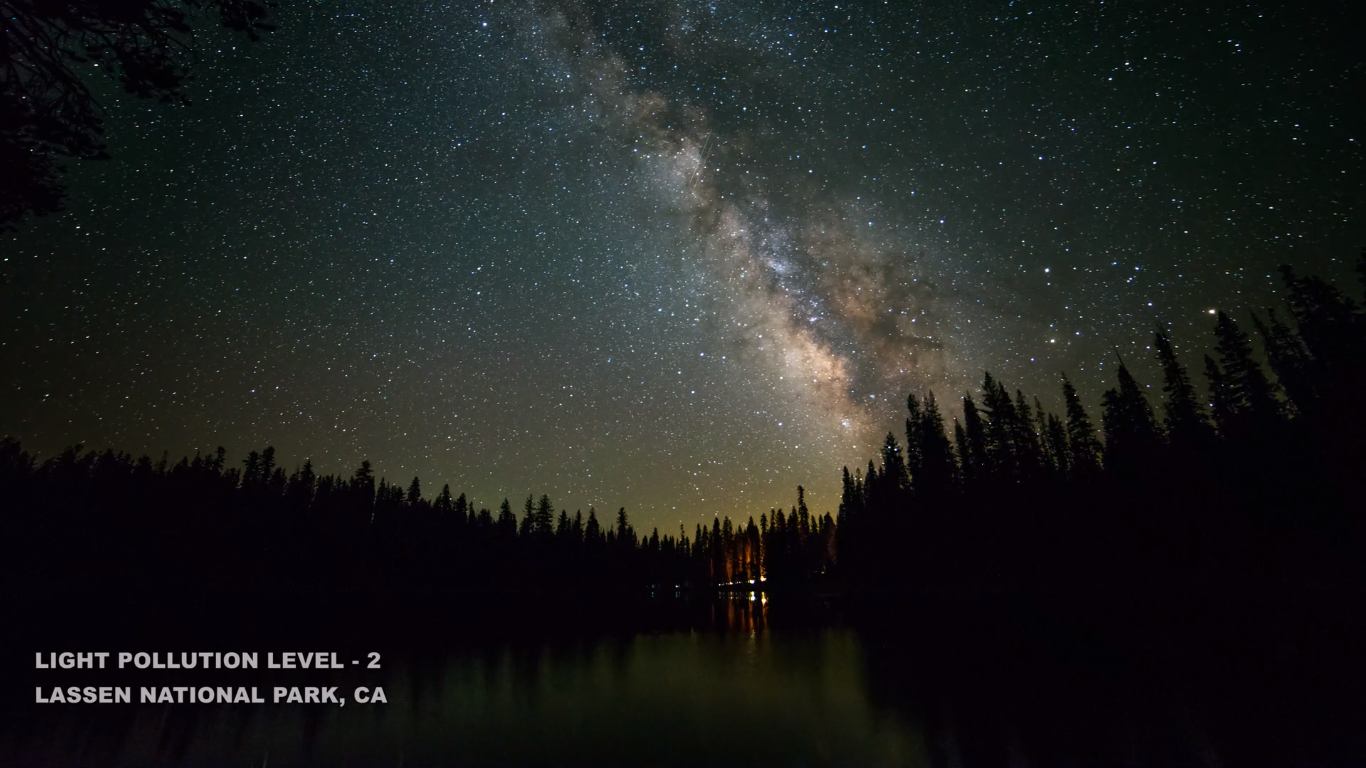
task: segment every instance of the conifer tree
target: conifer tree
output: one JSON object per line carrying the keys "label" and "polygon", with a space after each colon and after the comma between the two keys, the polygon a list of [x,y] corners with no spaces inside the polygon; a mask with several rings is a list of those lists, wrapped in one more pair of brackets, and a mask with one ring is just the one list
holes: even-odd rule
{"label": "conifer tree", "polygon": [[1142,470],[1156,455],[1163,441],[1152,411],[1140,386],[1120,358],[1118,372],[1119,388],[1105,391],[1102,420],[1105,436],[1105,462],[1107,469],[1123,474],[1134,474]]}
{"label": "conifer tree", "polygon": [[992,478],[998,481],[1012,481],[1018,477],[1018,458],[1015,437],[1017,433],[1017,412],[1005,387],[987,372],[983,384],[983,410],[989,417],[984,421],[986,449]]}
{"label": "conifer tree", "polygon": [[1066,428],[1061,420],[1056,415],[1049,413],[1047,417],[1045,433],[1053,470],[1057,478],[1067,479],[1071,472],[1069,446]]}
{"label": "conifer tree", "polygon": [[958,465],[959,469],[958,477],[964,486],[970,486],[976,475],[972,462],[972,457],[968,449],[968,440],[964,426],[954,417],[954,450],[959,459]]}
{"label": "conifer tree", "polygon": [[920,425],[918,431],[920,442],[920,462],[919,479],[913,478],[916,487],[932,498],[943,497],[953,486],[957,472],[957,466],[952,445],[945,431],[945,424],[932,392],[927,392],[920,407]]}
{"label": "conifer tree", "polygon": [[1309,352],[1302,338],[1281,321],[1274,309],[1266,308],[1269,324],[1264,322],[1254,313],[1252,317],[1254,325],[1262,338],[1268,364],[1285,390],[1287,397],[1299,415],[1318,415],[1321,394],[1319,390],[1327,384],[1324,370]]}
{"label": "conifer tree", "polygon": [[1352,362],[1353,358],[1364,352],[1359,325],[1361,319],[1355,302],[1325,280],[1316,276],[1297,277],[1289,266],[1282,266],[1280,270],[1287,289],[1287,305],[1309,353],[1330,369]]}
{"label": "conifer tree", "polygon": [[968,484],[980,483],[988,479],[992,471],[991,461],[988,454],[985,425],[970,393],[964,397],[964,442],[959,443],[959,454],[962,461],[964,479]]}
{"label": "conifer tree", "polygon": [[351,490],[357,514],[368,520],[372,514],[375,497],[375,484],[371,463],[367,460],[363,460],[360,466],[355,472],[351,481]]}
{"label": "conifer tree", "polygon": [[1154,348],[1163,372],[1164,410],[1164,425],[1171,443],[1175,446],[1188,449],[1208,447],[1213,436],[1210,425],[1195,388],[1184,366],[1179,362],[1170,339],[1162,328],[1154,329]]}
{"label": "conifer tree", "polygon": [[584,531],[584,537],[585,543],[591,547],[599,545],[603,542],[603,534],[600,524],[597,519],[594,507],[590,506],[590,509]]}
{"label": "conifer tree", "polygon": [[516,538],[517,532],[517,519],[511,508],[509,499],[504,498],[500,505],[497,519],[495,524],[497,532],[498,538],[505,541],[509,541]]}
{"label": "conifer tree", "polygon": [[633,530],[630,526],[628,516],[624,507],[621,507],[618,512],[616,525],[617,539],[618,545],[624,548],[635,546],[635,539]]}
{"label": "conifer tree", "polygon": [[259,484],[261,477],[261,463],[260,454],[256,451],[252,450],[243,461],[244,468],[241,481],[243,489],[250,489]]}
{"label": "conifer tree", "polygon": [[1099,471],[1101,448],[1093,427],[1076,391],[1067,376],[1062,374],[1064,400],[1066,405],[1069,465],[1073,477],[1083,480],[1094,476]]}
{"label": "conifer tree", "polygon": [[416,508],[420,506],[422,499],[420,481],[415,475],[407,490],[405,499],[406,505],[410,508]]}
{"label": "conifer tree", "polygon": [[1216,350],[1219,356],[1226,423],[1219,423],[1220,430],[1227,437],[1235,436],[1244,437],[1267,430],[1280,420],[1281,408],[1276,396],[1276,389],[1266,377],[1259,363],[1254,359],[1250,340],[1223,311],[1217,313],[1216,329]]}
{"label": "conifer tree", "polygon": [[882,468],[876,472],[876,483],[869,482],[869,493],[873,498],[872,507],[885,512],[902,511],[909,500],[910,484],[901,447],[893,434],[889,432],[885,438],[881,454]]}
{"label": "conifer tree", "polygon": [[539,538],[548,539],[554,534],[554,515],[553,506],[548,496],[543,494],[538,501],[535,512],[533,531]]}
{"label": "conifer tree", "polygon": [[924,438],[921,432],[923,425],[923,416],[919,402],[914,394],[910,394],[907,398],[908,416],[905,422],[906,435],[905,462],[912,487],[917,487],[920,482],[920,476],[923,470],[923,442]]}
{"label": "conifer tree", "polygon": [[536,516],[533,495],[529,494],[524,503],[524,509],[520,520],[519,529],[519,535],[524,538],[531,536],[536,526]]}
{"label": "conifer tree", "polygon": [[1210,412],[1220,437],[1227,439],[1236,429],[1238,418],[1228,391],[1228,387],[1223,372],[1211,356],[1204,355],[1205,369],[1204,373],[1208,383]]}
{"label": "conifer tree", "polygon": [[1040,434],[1037,430],[1033,413],[1022,391],[1017,390],[1014,408],[1014,419],[1011,426],[1012,441],[1015,445],[1018,477],[1021,480],[1031,480],[1038,477],[1043,467],[1042,447],[1040,441]]}
{"label": "conifer tree", "polygon": [[1048,436],[1048,415],[1037,395],[1033,402],[1034,429],[1038,446],[1039,455],[1041,462],[1041,469],[1045,475],[1055,474],[1058,469],[1058,459]]}

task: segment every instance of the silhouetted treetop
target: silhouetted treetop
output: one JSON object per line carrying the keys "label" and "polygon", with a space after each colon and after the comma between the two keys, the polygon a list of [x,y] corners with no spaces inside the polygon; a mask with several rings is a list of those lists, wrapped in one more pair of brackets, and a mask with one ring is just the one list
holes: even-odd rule
{"label": "silhouetted treetop", "polygon": [[97,67],[118,80],[125,91],[138,97],[184,103],[183,84],[195,59],[193,21],[204,12],[214,13],[224,26],[254,39],[270,27],[265,20],[275,0],[8,0],[0,3],[0,51],[5,59],[0,67],[0,179],[0,230],[12,228],[26,214],[42,215],[59,210],[65,195],[60,158],[107,159],[103,116],[86,82]]}

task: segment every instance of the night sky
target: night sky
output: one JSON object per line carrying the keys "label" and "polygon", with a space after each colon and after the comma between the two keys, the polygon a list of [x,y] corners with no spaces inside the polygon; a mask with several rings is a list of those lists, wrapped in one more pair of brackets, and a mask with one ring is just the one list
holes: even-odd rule
{"label": "night sky", "polygon": [[840,465],[863,465],[889,429],[900,432],[906,393],[931,389],[952,412],[986,370],[1057,410],[1060,370],[1073,376],[1094,416],[1118,351],[1159,398],[1148,342],[1155,320],[1168,321],[1187,364],[1198,373],[1217,306],[1247,325],[1247,309],[1276,302],[1274,266],[1287,261],[1357,292],[1349,267],[1366,238],[1366,71],[1360,3],[1318,5],[1118,2],[764,3],[602,3],[297,3],[278,10],[279,29],[255,45],[205,25],[189,107],[137,101],[102,85],[113,160],[72,165],[69,209],[0,239],[0,430],[47,456],[74,442],[172,457],[225,445],[234,459],[270,443],[288,469],[311,457],[319,471],[350,473],[363,457],[401,484],[420,474],[429,496],[446,483],[486,506],[548,492],[558,509],[627,509],[645,530],[792,505],[800,482],[818,512],[836,508]]}

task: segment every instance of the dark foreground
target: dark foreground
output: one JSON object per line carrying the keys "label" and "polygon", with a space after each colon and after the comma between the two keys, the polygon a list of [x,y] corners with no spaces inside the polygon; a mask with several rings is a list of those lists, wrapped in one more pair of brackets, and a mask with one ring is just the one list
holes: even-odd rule
{"label": "dark foreground", "polygon": [[[716,600],[595,601],[465,594],[442,600],[254,598],[249,604],[179,589],[169,581],[163,594],[129,599],[95,590],[6,595],[10,615],[0,736],[0,766],[801,765],[1069,766],[1074,765],[1358,765],[1366,763],[1366,681],[1358,660],[1366,627],[1356,607],[1308,591],[1234,598],[1213,594],[1156,597],[1101,591],[1024,599],[1005,592],[943,592],[863,605],[819,599],[741,594]],[[381,652],[381,670],[34,671],[39,650],[210,650],[335,651],[345,660]],[[69,705],[33,703],[35,686],[131,685],[135,703],[141,686],[256,686],[268,696],[274,686],[384,687],[388,704]]]}

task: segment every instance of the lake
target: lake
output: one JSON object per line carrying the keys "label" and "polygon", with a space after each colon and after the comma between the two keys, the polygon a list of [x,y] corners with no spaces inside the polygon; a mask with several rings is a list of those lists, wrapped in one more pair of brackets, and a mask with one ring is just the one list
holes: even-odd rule
{"label": "lake", "polygon": [[691,609],[686,620],[610,634],[527,635],[422,644],[419,649],[383,648],[381,669],[143,672],[112,679],[116,685],[256,685],[268,699],[272,686],[336,686],[346,696],[357,686],[382,686],[388,704],[33,705],[30,701],[3,731],[0,760],[4,765],[229,766],[913,766],[1353,764],[1362,750],[1360,697],[1318,678],[1295,637],[1288,655],[1255,644],[1250,658],[1219,651],[1217,638],[1203,637],[1204,650],[1182,649],[1181,632],[1136,625],[1114,632],[1043,610],[930,606],[876,629],[855,629],[826,614],[783,620],[758,596],[742,596]]}

